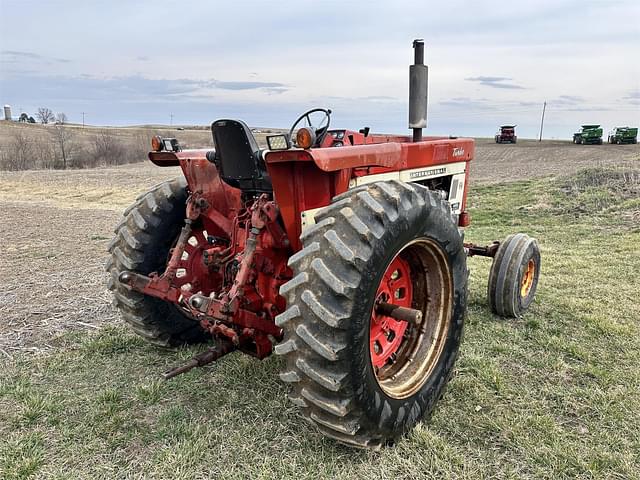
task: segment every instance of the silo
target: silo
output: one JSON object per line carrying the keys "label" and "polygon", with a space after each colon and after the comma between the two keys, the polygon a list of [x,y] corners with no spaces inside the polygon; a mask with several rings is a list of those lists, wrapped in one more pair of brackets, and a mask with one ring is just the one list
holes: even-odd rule
{"label": "silo", "polygon": [[11,109],[10,105],[4,105],[4,119],[8,121],[11,121],[12,119],[11,113]]}

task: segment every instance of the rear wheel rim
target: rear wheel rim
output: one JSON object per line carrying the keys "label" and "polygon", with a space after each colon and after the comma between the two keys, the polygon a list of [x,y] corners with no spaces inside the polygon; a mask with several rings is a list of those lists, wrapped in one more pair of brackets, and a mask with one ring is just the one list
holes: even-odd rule
{"label": "rear wheel rim", "polygon": [[[208,296],[219,288],[221,280],[219,275],[209,271],[203,260],[204,252],[209,245],[208,240],[208,234],[206,230],[197,227],[193,228],[191,236],[187,240],[183,253],[178,263],[175,274],[171,281],[172,285],[180,290],[182,293],[178,304],[170,303],[173,307],[182,314],[191,319],[194,319],[190,310],[181,303],[183,299],[195,293]],[[171,257],[177,241],[177,236],[172,247],[167,254],[166,267]]]}
{"label": "rear wheel rim", "polygon": [[386,268],[376,293],[376,302],[383,301],[401,306],[420,310],[424,316],[421,325],[413,325],[377,313],[374,306],[371,313],[369,343],[371,361],[377,382],[387,396],[398,399],[406,398],[416,393],[427,381],[441,358],[449,329],[452,315],[453,283],[447,255],[437,243],[430,239],[422,238],[407,244],[391,261]]}

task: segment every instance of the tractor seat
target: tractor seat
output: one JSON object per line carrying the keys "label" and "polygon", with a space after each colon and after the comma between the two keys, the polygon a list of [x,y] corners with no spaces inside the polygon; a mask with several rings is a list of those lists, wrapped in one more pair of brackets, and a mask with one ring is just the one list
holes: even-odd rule
{"label": "tractor seat", "polygon": [[212,123],[211,127],[215,151],[212,161],[216,166],[223,181],[233,187],[241,189],[244,193],[269,193],[273,191],[270,177],[267,173],[265,164],[259,147],[252,133],[246,124],[240,120],[221,119]]}

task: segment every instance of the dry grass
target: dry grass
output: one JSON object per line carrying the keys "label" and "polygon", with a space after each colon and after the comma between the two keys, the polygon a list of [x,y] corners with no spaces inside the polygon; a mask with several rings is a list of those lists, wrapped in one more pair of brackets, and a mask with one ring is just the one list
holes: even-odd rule
{"label": "dry grass", "polygon": [[603,168],[592,167],[579,170],[575,175],[568,176],[562,179],[560,189],[563,195],[556,195],[555,212],[565,212],[574,215],[600,215],[604,212],[620,215],[632,227],[638,228],[640,217],[640,169],[631,167]]}

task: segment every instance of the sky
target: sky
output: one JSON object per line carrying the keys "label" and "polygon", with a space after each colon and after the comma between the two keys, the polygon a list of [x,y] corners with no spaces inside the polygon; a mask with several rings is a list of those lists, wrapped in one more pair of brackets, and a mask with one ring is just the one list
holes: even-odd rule
{"label": "sky", "polygon": [[202,125],[219,118],[241,118],[254,127],[289,127],[298,114],[314,106],[332,109],[332,126],[353,129],[369,126],[374,132],[407,133],[408,65],[413,61],[412,39],[424,38],[429,72],[429,108],[427,134],[490,137],[500,124],[517,124],[519,138],[537,138],[544,101],[546,105],[544,138],[569,138],[582,123],[601,123],[606,132],[615,126],[640,125],[640,0],[437,1],[379,0],[214,1],[172,0],[0,0],[0,103],[11,105],[15,116],[22,110],[33,115],[41,105],[66,114],[71,122],[82,122],[82,111],[89,125],[171,124]]}

